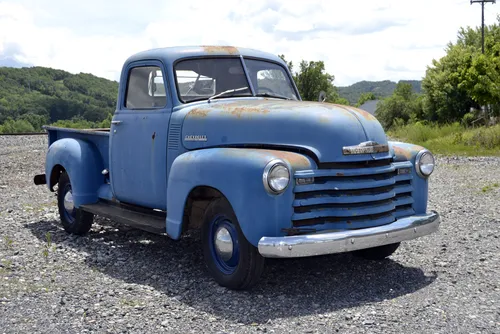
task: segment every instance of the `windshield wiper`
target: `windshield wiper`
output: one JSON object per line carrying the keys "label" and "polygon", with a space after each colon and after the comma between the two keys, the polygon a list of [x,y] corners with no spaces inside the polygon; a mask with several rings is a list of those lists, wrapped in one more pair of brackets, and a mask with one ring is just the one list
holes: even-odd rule
{"label": "windshield wiper", "polygon": [[234,89],[230,89],[222,92],[218,94],[214,95],[209,98],[208,97],[208,102],[209,102],[213,99],[226,95],[231,94],[230,96],[234,96],[234,92],[235,94],[236,92],[248,89],[249,88],[245,86],[245,87],[238,88]]}
{"label": "windshield wiper", "polygon": [[274,93],[270,93],[266,92],[267,93],[260,93],[256,94],[256,96],[271,97],[273,97],[287,100],[291,100],[291,98],[278,94]]}

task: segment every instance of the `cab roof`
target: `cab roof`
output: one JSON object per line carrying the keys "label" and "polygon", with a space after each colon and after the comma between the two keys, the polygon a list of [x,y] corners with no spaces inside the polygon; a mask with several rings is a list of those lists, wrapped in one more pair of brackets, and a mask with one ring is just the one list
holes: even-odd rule
{"label": "cab roof", "polygon": [[286,65],[281,58],[274,54],[253,49],[230,46],[208,45],[203,45],[199,46],[182,46],[158,48],[139,52],[129,57],[125,63],[136,61],[150,59],[155,59],[162,60],[167,65],[172,65],[177,59],[192,57],[215,56],[236,56],[251,57],[269,59]]}

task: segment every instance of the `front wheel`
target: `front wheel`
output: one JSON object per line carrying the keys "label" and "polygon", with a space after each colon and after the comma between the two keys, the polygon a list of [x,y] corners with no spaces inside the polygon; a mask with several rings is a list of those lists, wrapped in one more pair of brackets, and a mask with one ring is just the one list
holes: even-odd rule
{"label": "front wheel", "polygon": [[265,261],[256,248],[247,241],[240,227],[236,217],[229,202],[224,198],[220,198],[211,202],[206,209],[201,234],[204,259],[207,267],[209,271],[219,285],[236,290],[248,289],[257,283],[263,271]]}
{"label": "front wheel", "polygon": [[397,243],[389,244],[376,247],[358,250],[353,252],[354,255],[363,258],[370,260],[381,260],[393,254],[400,246],[400,242]]}
{"label": "front wheel", "polygon": [[74,206],[71,183],[67,173],[63,172],[59,178],[57,195],[58,203],[58,207],[61,223],[66,232],[73,234],[82,235],[87,233],[90,229],[93,222],[94,215],[79,209]]}

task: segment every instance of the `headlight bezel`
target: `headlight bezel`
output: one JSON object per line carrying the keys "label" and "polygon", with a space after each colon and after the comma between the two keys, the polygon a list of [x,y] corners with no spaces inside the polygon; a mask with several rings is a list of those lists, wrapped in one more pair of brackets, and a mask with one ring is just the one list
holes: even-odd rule
{"label": "headlight bezel", "polygon": [[[417,175],[425,179],[429,178],[431,176],[435,169],[435,158],[433,154],[428,150],[426,149],[422,149],[424,150],[419,151],[415,158],[415,167]],[[433,163],[433,167],[431,172],[427,175],[422,172],[421,167],[422,165],[421,160],[422,158],[425,154],[429,154],[432,159]]]}
{"label": "headlight bezel", "polygon": [[[265,167],[263,172],[263,176],[262,176],[264,187],[268,193],[272,194],[273,195],[278,195],[284,193],[289,186],[290,184],[291,175],[289,166],[282,160],[280,159],[274,159],[270,161],[269,161]],[[273,171],[278,166],[284,167],[286,169],[288,176],[288,181],[286,186],[281,190],[275,190],[271,185],[269,181],[269,177]]]}

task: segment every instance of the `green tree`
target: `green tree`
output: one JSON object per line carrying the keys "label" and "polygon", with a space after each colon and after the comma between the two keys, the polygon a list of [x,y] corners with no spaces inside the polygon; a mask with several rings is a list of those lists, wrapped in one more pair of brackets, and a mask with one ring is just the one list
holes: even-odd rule
{"label": "green tree", "polygon": [[327,96],[326,102],[333,102],[338,98],[338,94],[333,86],[334,76],[325,72],[324,61],[309,61],[309,62],[302,60],[299,66],[299,70],[295,77],[296,83],[303,100],[312,101],[318,101],[319,93],[322,91],[326,92]]}
{"label": "green tree", "polygon": [[366,92],[368,93],[363,93],[361,94],[359,99],[357,103],[356,102],[356,107],[358,107],[362,105],[368,101],[372,100],[376,100],[376,97],[374,93],[372,92]]}
{"label": "green tree", "polygon": [[14,120],[10,118],[5,121],[3,125],[0,126],[0,132],[6,134],[11,133],[30,132],[34,132],[34,128],[33,127],[28,121],[24,120]]}
{"label": "green tree", "polygon": [[292,61],[287,61],[285,56],[281,54],[279,56],[287,65],[292,75],[303,101],[318,101],[319,95],[322,90],[326,93],[326,102],[328,102],[349,105],[349,100],[342,98],[340,98],[337,89],[333,84],[335,77],[332,75],[326,72],[324,62],[322,61],[307,61],[303,60],[300,62],[298,71],[294,72],[294,66]]}
{"label": "green tree", "polygon": [[456,43],[449,43],[445,49],[446,55],[439,60],[432,60],[432,66],[428,67],[422,85],[425,92],[424,106],[426,119],[443,123],[453,121],[460,121],[472,108],[479,109],[483,106],[488,106],[497,113],[500,107],[500,16],[497,16],[497,23],[485,27],[485,53],[481,54],[481,31],[479,27],[473,28],[469,27],[460,29]]}
{"label": "green tree", "polygon": [[412,120],[419,119],[422,115],[422,97],[421,97],[414,93],[412,85],[408,83],[399,82],[396,87],[393,95],[383,99],[377,104],[377,108],[375,112],[376,117],[380,121],[384,128],[388,129],[392,127],[395,123],[400,124],[405,124]]}

